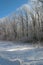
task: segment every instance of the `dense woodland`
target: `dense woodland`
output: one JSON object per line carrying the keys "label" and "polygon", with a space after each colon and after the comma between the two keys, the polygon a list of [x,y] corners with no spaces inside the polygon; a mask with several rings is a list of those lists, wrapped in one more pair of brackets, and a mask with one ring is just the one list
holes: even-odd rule
{"label": "dense woodland", "polygon": [[28,2],[28,4],[25,4],[16,10],[17,11],[11,14],[11,15],[4,18],[0,19],[0,40],[4,40],[15,41],[20,41],[18,40],[23,41],[34,41],[32,40],[37,41],[43,41],[43,1],[35,0],[36,1],[32,0],[34,1],[30,1],[30,6]]}

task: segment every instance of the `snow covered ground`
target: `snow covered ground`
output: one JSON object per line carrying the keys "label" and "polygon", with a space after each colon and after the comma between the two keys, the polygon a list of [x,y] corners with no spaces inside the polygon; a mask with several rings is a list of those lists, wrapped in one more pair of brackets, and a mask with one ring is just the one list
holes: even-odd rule
{"label": "snow covered ground", "polygon": [[4,42],[0,41],[0,65],[43,65],[43,47],[38,47],[36,44],[36,46],[29,44],[22,43],[18,43],[14,42],[16,43],[12,42],[6,42],[2,41]]}

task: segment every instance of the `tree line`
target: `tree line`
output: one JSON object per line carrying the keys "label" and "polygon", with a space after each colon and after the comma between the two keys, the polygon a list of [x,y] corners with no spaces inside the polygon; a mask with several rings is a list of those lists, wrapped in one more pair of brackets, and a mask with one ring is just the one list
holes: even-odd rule
{"label": "tree line", "polygon": [[20,8],[14,13],[10,16],[9,17],[5,17],[3,20],[3,23],[0,19],[1,22],[0,23],[0,39],[3,40],[9,40],[13,41],[11,40],[16,41],[20,40],[23,41],[31,41],[35,40],[33,41],[39,40],[37,41],[43,40],[43,7],[41,2],[39,1],[34,1],[30,2],[31,5],[29,9],[29,5],[26,4],[24,5]]}

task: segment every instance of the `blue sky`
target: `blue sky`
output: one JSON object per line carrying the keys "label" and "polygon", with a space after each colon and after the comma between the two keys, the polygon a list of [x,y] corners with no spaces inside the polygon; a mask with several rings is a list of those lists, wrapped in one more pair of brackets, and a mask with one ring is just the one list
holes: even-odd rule
{"label": "blue sky", "polygon": [[0,18],[4,17],[9,15],[13,12],[18,8],[24,4],[25,4],[30,0],[0,0]]}

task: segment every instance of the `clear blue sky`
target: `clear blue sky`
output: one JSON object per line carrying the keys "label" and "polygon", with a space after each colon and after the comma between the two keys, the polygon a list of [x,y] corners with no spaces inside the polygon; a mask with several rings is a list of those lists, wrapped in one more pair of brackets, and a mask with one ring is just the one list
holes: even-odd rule
{"label": "clear blue sky", "polygon": [[0,18],[4,17],[8,15],[13,12],[22,5],[27,3],[29,1],[27,0],[0,0]]}

